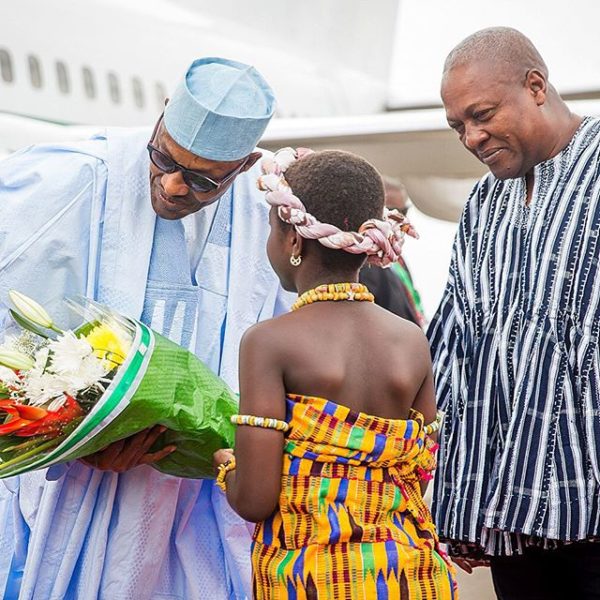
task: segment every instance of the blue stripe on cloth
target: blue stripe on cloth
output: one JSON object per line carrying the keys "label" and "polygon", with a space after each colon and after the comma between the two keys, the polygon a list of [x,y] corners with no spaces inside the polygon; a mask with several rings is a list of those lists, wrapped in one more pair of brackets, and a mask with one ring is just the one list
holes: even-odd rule
{"label": "blue stripe on cloth", "polygon": [[334,502],[337,503],[344,503],[347,496],[349,483],[348,479],[343,478],[338,481],[340,481],[337,494]]}
{"label": "blue stripe on cloth", "polygon": [[273,526],[272,519],[270,518],[265,520],[262,528],[263,534],[263,541],[264,545],[269,546],[272,544],[273,538]]}
{"label": "blue stripe on cloth", "polygon": [[290,475],[298,475],[299,471],[300,461],[300,459],[296,457],[291,457],[289,469],[288,471]]}
{"label": "blue stripe on cloth", "polygon": [[293,566],[292,570],[292,574],[295,581],[299,581],[303,584],[305,583],[304,578],[304,557],[306,549],[306,546],[301,548],[299,554],[296,559]]}
{"label": "blue stripe on cloth", "polygon": [[338,517],[334,508],[332,505],[329,505],[328,510],[328,519],[331,532],[329,538],[329,544],[336,544],[339,540],[341,531]]}

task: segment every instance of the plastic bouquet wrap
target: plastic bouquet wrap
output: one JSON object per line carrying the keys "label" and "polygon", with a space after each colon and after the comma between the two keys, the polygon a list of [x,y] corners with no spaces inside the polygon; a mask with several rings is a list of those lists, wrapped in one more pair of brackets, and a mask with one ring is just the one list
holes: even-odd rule
{"label": "plastic bouquet wrap", "polygon": [[137,320],[126,318],[88,299],[66,300],[85,320],[77,329],[61,331],[40,304],[13,290],[9,295],[16,310],[9,311],[21,330],[21,334],[6,339],[0,349],[0,479],[89,455],[116,441],[158,424],[168,428],[155,443],[159,447],[175,443],[177,450],[153,465],[160,471],[181,477],[213,478],[212,455],[219,448],[233,446],[234,429],[229,418],[238,411],[235,396],[226,385],[190,352],[164,338]]}

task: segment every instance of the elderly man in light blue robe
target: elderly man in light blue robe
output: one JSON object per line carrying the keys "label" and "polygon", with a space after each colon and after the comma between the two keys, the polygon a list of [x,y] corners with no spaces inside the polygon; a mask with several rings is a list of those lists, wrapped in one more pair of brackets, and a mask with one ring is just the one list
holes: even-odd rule
{"label": "elderly man in light blue robe", "polygon": [[[9,325],[6,311],[7,291],[14,287],[44,304],[65,323],[68,317],[61,305],[62,297],[80,293],[140,319],[195,353],[237,390],[237,354],[240,337],[246,328],[285,309],[287,302],[266,259],[267,209],[256,186],[258,152],[253,151],[274,111],[273,91],[253,67],[214,57],[193,62],[150,137],[147,130],[111,130],[82,143],[36,146],[17,153],[0,163],[0,333]],[[248,526],[233,514],[221,492],[209,481],[178,479],[143,464],[119,474],[75,462],[0,482],[0,594],[4,599],[65,600],[225,599],[251,597]]]}

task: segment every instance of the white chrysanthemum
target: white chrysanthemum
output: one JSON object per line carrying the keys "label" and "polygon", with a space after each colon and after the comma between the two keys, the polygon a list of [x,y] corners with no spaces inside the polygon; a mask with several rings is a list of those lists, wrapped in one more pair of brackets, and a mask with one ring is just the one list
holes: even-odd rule
{"label": "white chrysanthemum", "polygon": [[83,362],[92,354],[93,350],[92,346],[84,339],[77,338],[70,330],[62,335],[48,345],[49,348],[52,353],[50,369],[55,373],[62,375],[78,375]]}
{"label": "white chrysanthemum", "polygon": [[62,395],[56,398],[47,406],[47,410],[50,412],[55,412],[57,411],[63,406],[67,399],[66,395]]}
{"label": "white chrysanthemum", "polygon": [[90,388],[97,384],[108,372],[102,361],[92,354],[83,359],[76,373],[64,374],[61,376],[65,385],[65,392],[75,397],[78,392]]}
{"label": "white chrysanthemum", "polygon": [[[84,349],[81,344],[75,345],[72,339],[64,343],[53,346],[59,351],[53,355],[51,368],[45,369],[50,348],[44,348],[36,358],[36,364],[34,368],[26,373],[21,387],[30,404],[38,406],[50,403],[48,410],[58,410],[64,403],[66,394],[77,397],[78,393],[99,384],[100,380],[106,375],[107,371],[102,362],[91,353],[91,346],[85,342],[89,349]],[[58,366],[62,372],[55,372],[57,355],[59,357]],[[82,357],[84,350],[88,353]]]}
{"label": "white chrysanthemum", "polygon": [[25,377],[23,383],[23,391],[28,399],[28,403],[35,406],[41,406],[63,395],[66,390],[66,383],[62,377],[48,372],[43,373],[30,371]]}

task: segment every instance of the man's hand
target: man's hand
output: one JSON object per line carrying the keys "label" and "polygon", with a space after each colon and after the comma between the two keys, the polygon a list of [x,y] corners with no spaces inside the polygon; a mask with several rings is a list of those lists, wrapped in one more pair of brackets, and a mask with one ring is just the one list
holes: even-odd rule
{"label": "man's hand", "polygon": [[474,568],[483,566],[484,567],[489,567],[491,562],[487,559],[476,559],[456,557],[450,556],[451,560],[459,567],[464,571],[470,574],[472,573]]}
{"label": "man's hand", "polygon": [[158,451],[150,453],[150,449],[160,435],[166,431],[166,427],[157,425],[152,428],[144,430],[128,438],[115,442],[104,449],[88,456],[79,459],[89,466],[102,470],[106,470],[121,473],[143,464],[151,464],[164,458],[176,450],[176,445],[170,445]]}

